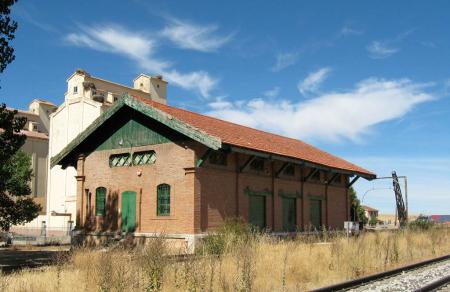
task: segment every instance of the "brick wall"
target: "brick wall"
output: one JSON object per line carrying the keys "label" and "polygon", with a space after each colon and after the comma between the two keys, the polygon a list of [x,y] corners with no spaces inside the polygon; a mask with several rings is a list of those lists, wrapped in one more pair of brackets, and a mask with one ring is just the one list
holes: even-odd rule
{"label": "brick wall", "polygon": [[[136,232],[145,232],[183,233],[190,234],[211,231],[221,226],[225,218],[238,216],[248,220],[249,199],[244,190],[248,187],[255,191],[269,190],[273,195],[265,196],[266,212],[266,226],[275,231],[283,231],[282,198],[280,193],[300,195],[296,200],[297,227],[306,227],[310,224],[309,203],[311,198],[322,200],[322,223],[333,229],[341,229],[348,215],[346,180],[342,180],[341,185],[332,184],[326,187],[324,183],[326,174],[321,172],[321,181],[310,181],[303,183],[301,178],[308,174],[310,169],[295,165],[295,176],[275,175],[285,162],[266,160],[264,170],[258,172],[247,168],[240,172],[239,168],[249,159],[249,155],[238,153],[232,153],[227,156],[227,166],[209,164],[208,160],[200,167],[195,167],[195,162],[205,154],[207,148],[195,142],[186,142],[182,144],[170,143],[125,149],[97,151],[87,156],[84,163],[83,208],[83,216],[85,216],[85,189],[90,191],[91,219],[87,222],[90,229],[110,231],[119,230],[121,225],[121,194],[125,191],[136,191]],[[109,158],[111,154],[139,151],[154,150],[157,156],[155,164],[137,166],[109,167]],[[171,209],[170,216],[156,216],[156,187],[162,183],[171,185]],[[95,189],[102,186],[107,189],[107,209],[106,216],[95,216]]]}
{"label": "brick wall", "polygon": [[347,189],[340,187],[328,186],[328,214],[329,218],[328,222],[330,229],[343,229],[343,222],[347,220],[347,208],[346,204],[347,196]]}
{"label": "brick wall", "polygon": [[[253,171],[248,167],[239,173],[239,168],[245,164],[250,155],[232,153],[227,156],[227,166],[214,165],[206,161],[197,172],[198,186],[201,190],[201,197],[202,231],[214,230],[221,225],[227,216],[239,216],[248,221],[249,199],[244,190],[247,186],[256,191],[269,190],[274,195],[266,197],[266,224],[268,228],[277,231],[282,231],[283,226],[282,215],[282,201],[281,192],[302,195],[302,198],[296,198],[296,204],[297,226],[306,227],[310,224],[309,199],[322,199],[322,224],[327,224],[330,229],[342,229],[348,213],[347,198],[346,180],[342,179],[342,183],[333,183],[325,187],[326,174],[321,171],[321,181],[309,181],[302,184],[301,177],[309,174],[310,168],[301,169],[299,165],[295,165],[295,176],[280,175],[278,178],[274,176],[284,163],[280,161],[266,162],[265,169],[260,172]],[[200,147],[196,147],[197,157],[201,156],[207,149]]]}
{"label": "brick wall", "polygon": [[[195,202],[194,189],[194,176],[191,170],[194,166],[194,153],[188,144],[180,145],[173,143],[156,145],[137,147],[133,148],[132,151],[154,150],[156,154],[156,163],[149,165],[114,167],[109,167],[109,158],[111,154],[130,152],[130,149],[107,150],[94,152],[87,156],[85,160],[84,172],[85,176],[84,189],[88,189],[91,194],[91,214],[95,214],[95,189],[101,186],[107,188],[107,196],[106,203],[107,207],[112,207],[113,210],[107,211],[107,223],[102,216],[92,216],[91,224],[97,230],[117,230],[121,224],[121,209],[122,198],[121,194],[125,191],[136,191],[136,210],[137,232],[190,233],[194,233],[194,206]],[[170,193],[171,207],[170,216],[157,216],[156,205],[157,196],[156,191],[158,185],[164,183],[169,184],[171,188]]]}

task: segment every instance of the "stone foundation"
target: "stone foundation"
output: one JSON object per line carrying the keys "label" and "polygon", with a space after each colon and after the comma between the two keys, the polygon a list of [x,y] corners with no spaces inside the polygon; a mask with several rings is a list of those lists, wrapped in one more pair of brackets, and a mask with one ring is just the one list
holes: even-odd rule
{"label": "stone foundation", "polygon": [[90,247],[105,246],[122,243],[123,245],[130,246],[138,246],[147,244],[151,240],[159,237],[163,238],[166,242],[169,252],[174,254],[185,253],[193,253],[200,240],[206,235],[204,234],[172,234],[150,233],[137,233],[139,232],[125,234],[113,232],[94,232],[74,231],[72,238],[72,245],[77,246],[85,246]]}

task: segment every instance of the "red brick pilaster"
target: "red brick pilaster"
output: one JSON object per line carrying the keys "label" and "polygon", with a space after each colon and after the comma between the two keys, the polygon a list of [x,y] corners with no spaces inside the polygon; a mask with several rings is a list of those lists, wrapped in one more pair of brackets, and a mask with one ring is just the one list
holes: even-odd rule
{"label": "red brick pilaster", "polygon": [[77,188],[76,211],[76,224],[77,228],[81,227],[84,223],[84,215],[85,215],[83,211],[85,202],[84,201],[84,184],[85,180],[84,169],[85,156],[84,154],[80,154],[77,159],[76,167],[77,169],[77,174],[75,177],[77,181]]}

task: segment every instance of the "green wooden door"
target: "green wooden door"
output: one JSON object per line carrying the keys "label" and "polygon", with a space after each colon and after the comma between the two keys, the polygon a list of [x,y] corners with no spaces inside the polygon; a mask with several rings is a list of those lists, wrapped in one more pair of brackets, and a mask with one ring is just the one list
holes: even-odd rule
{"label": "green wooden door", "polygon": [[136,192],[130,191],[122,192],[121,219],[122,217],[121,228],[122,232],[132,232],[135,230],[136,224]]}
{"label": "green wooden door", "polygon": [[312,228],[314,228],[318,230],[320,229],[322,224],[321,219],[321,201],[319,200],[310,200],[310,222],[312,226]]}
{"label": "green wooden door", "polygon": [[266,226],[266,214],[265,209],[266,211],[265,200],[265,196],[258,196],[252,195],[250,196],[249,197],[249,223],[254,226],[260,229],[264,229]]}
{"label": "green wooden door", "polygon": [[283,230],[286,231],[295,231],[296,229],[296,199],[294,198],[282,198],[283,219]]}

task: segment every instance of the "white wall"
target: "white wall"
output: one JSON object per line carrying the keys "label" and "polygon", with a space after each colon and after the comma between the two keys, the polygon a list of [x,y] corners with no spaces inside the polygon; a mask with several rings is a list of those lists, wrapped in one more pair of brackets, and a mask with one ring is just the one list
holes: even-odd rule
{"label": "white wall", "polygon": [[[62,149],[96,119],[101,113],[102,104],[88,99],[77,98],[66,101],[51,117],[49,149],[49,156],[52,157],[59,153]],[[70,217],[58,216],[52,216],[50,212],[54,211],[58,213],[72,213],[72,221],[75,221],[76,211],[76,169],[73,167],[68,167],[64,169],[57,165],[49,170],[49,174],[47,200],[47,227],[66,227]]]}

